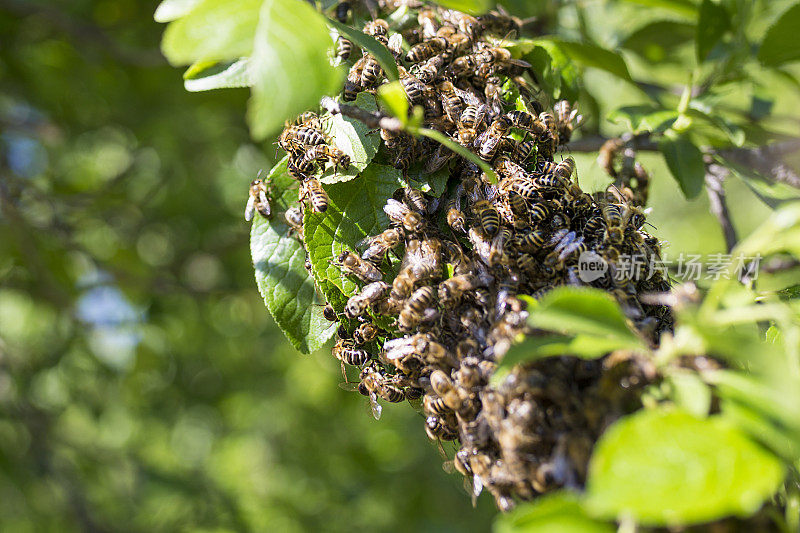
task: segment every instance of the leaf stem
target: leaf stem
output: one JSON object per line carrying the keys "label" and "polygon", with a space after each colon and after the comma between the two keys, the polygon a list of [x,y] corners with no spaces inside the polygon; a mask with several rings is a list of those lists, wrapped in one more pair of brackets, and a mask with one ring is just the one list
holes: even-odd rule
{"label": "leaf stem", "polygon": [[498,180],[497,176],[489,164],[482,160],[475,154],[462,146],[454,142],[442,133],[438,131],[426,128],[420,128],[412,131],[412,132],[429,138],[438,142],[457,154],[471,161],[480,167],[491,183],[496,184]]}

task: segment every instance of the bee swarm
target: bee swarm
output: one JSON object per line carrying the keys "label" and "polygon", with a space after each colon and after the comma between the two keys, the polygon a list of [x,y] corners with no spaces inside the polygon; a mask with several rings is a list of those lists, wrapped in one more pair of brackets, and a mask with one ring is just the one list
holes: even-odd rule
{"label": "bee swarm", "polygon": [[[581,487],[592,446],[607,425],[638,406],[640,391],[652,378],[638,361],[617,353],[597,361],[557,356],[516,367],[497,384],[490,380],[509,346],[522,335],[536,335],[527,324],[528,311],[519,294],[538,298],[559,285],[594,286],[614,295],[633,325],[652,342],[672,323],[667,307],[640,303],[638,294],[670,289],[668,280],[657,273],[648,279],[614,279],[620,256],[633,253],[648,260],[659,258],[659,242],[642,230],[648,178],[642,167],[629,158],[619,173],[614,166],[622,145],[607,145],[601,162],[617,181],[605,194],[588,195],[577,185],[573,158],[557,156],[581,121],[567,101],[560,101],[548,112],[534,96],[536,72],[501,46],[502,39],[521,31],[517,20],[499,12],[477,17],[435,7],[414,5],[419,23],[395,33],[384,19],[369,20],[362,30],[389,48],[396,59],[402,85],[410,105],[424,108],[423,126],[438,130],[491,165],[500,181],[493,184],[478,166],[437,143],[401,131],[382,129],[382,158],[405,173],[414,160],[424,161],[428,173],[449,165],[448,191],[438,199],[406,186],[383,207],[391,226],[369,239],[363,253],[345,252],[335,260],[343,272],[364,284],[342,309],[325,308],[326,319],[340,322],[333,354],[343,364],[360,367],[359,393],[369,397],[376,417],[380,414],[379,400],[420,402],[429,438],[460,443],[452,464],[471,483],[474,496],[487,489],[503,511],[512,508],[515,499],[530,499],[557,487]],[[300,184],[300,208],[291,208],[284,217],[302,240],[303,210],[325,211],[329,200],[316,175],[321,165],[349,166],[349,157],[331,144],[314,113],[305,113],[286,127],[278,143],[289,154],[288,171]],[[379,63],[366,52],[352,64],[341,98],[347,102],[387,81]],[[578,269],[578,256],[592,251],[610,266],[601,278],[585,284]],[[257,179],[251,191],[250,217],[266,203],[264,183]],[[355,54],[356,45],[340,36],[336,47],[341,62]],[[399,273],[392,278],[388,259],[393,253],[402,258]],[[348,4],[341,2],[335,14],[343,23],[351,17]],[[522,107],[507,99],[508,92],[519,96]],[[380,2],[387,14],[398,2]]]}

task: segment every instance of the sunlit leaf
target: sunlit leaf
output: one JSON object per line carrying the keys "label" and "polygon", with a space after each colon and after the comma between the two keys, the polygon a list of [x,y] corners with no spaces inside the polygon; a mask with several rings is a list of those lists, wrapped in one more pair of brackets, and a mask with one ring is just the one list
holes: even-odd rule
{"label": "sunlit leaf", "polygon": [[399,74],[396,63],[389,49],[373,37],[332,19],[326,19],[327,23],[358,46],[370,54],[378,61],[387,77],[391,81],[395,81],[399,79]]}
{"label": "sunlit leaf", "polygon": [[340,92],[344,73],[330,65],[326,51],[331,43],[325,19],[307,3],[296,0],[264,0],[260,15],[252,58],[254,85],[248,113],[248,119],[253,137],[260,140],[280,129],[286,119],[318,105],[319,99],[324,95]]}
{"label": "sunlit leaf", "polygon": [[544,296],[539,302],[538,307],[530,312],[529,321],[530,325],[536,328],[572,335],[584,335],[626,343],[630,347],[640,346],[640,340],[629,327],[619,305],[605,292],[598,289],[566,287],[559,287]]}
{"label": "sunlit leaf", "polygon": [[381,85],[377,91],[378,96],[382,102],[392,115],[398,118],[405,124],[408,119],[408,109],[409,107],[408,100],[400,82],[395,81]]}
{"label": "sunlit leaf", "polygon": [[465,12],[474,15],[479,15],[485,13],[489,10],[493,3],[491,0],[436,0],[436,3],[441,5],[447,8]]}
{"label": "sunlit leaf", "polygon": [[359,286],[352,277],[345,274],[331,262],[344,250],[355,251],[360,241],[370,235],[374,235],[388,226],[388,220],[382,208],[400,184],[401,172],[393,168],[373,163],[365,169],[357,179],[327,186],[325,188],[330,200],[328,209],[323,213],[307,212],[304,223],[304,234],[314,276],[318,280],[327,280],[348,297],[356,293]]}
{"label": "sunlit leaf", "polygon": [[225,88],[240,88],[252,86],[252,78],[249,67],[249,58],[243,58],[234,62],[216,63],[195,63],[184,74],[184,86],[187,91],[194,92]]}
{"label": "sunlit leaf", "polygon": [[591,513],[610,519],[626,516],[643,525],[660,526],[700,523],[732,515],[746,516],[756,511],[766,499],[778,489],[784,477],[784,468],[778,458],[751,441],[741,432],[717,417],[699,419],[679,410],[645,410],[618,421],[599,440],[591,460],[587,486],[588,498],[586,504]]}
{"label": "sunlit leaf", "polygon": [[539,497],[533,502],[521,504],[508,514],[500,514],[496,520],[493,529],[494,533],[526,533],[543,532],[566,533],[613,533],[617,529],[610,524],[593,519],[586,514],[577,495],[566,491],[562,491]]}
{"label": "sunlit leaf", "polygon": [[165,23],[175,20],[189,13],[195,6],[199,4],[201,0],[163,0],[158,6],[154,14],[154,19],[156,22]]}
{"label": "sunlit leaf", "polygon": [[296,349],[304,353],[309,353],[321,347],[335,332],[335,327],[322,317],[322,309],[315,295],[314,281],[305,269],[305,250],[297,238],[289,234],[289,227],[284,223],[282,214],[288,206],[296,203],[297,196],[296,181],[287,174],[285,158],[271,170],[268,179],[273,189],[271,205],[274,214],[268,220],[257,214],[251,232],[251,251],[257,284],[267,307],[275,321]]}
{"label": "sunlit leaf", "polygon": [[624,0],[630,3],[638,4],[649,7],[662,8],[687,17],[694,17],[697,13],[697,6],[690,0]]}
{"label": "sunlit leaf", "polygon": [[696,373],[673,371],[669,376],[669,383],[671,387],[671,397],[677,406],[697,417],[705,417],[709,412],[712,398],[710,389]]}
{"label": "sunlit leaf", "polygon": [[262,0],[202,0],[184,16],[170,23],[164,33],[162,44],[162,52],[173,65],[187,65],[199,60],[208,61],[234,60],[252,53]]}
{"label": "sunlit leaf", "polygon": [[659,148],[663,155],[671,173],[678,183],[685,197],[690,199],[695,197],[702,191],[705,180],[705,166],[702,153],[688,138],[681,136],[664,136],[659,143]]}
{"label": "sunlit leaf", "polygon": [[775,24],[767,31],[758,53],[758,58],[764,65],[775,66],[800,59],[800,39],[798,39],[798,28],[800,28],[800,3],[796,3],[782,14]]}
{"label": "sunlit leaf", "polygon": [[631,81],[631,77],[624,59],[616,52],[588,43],[570,41],[552,38],[541,38],[534,40],[539,43],[544,42],[550,42],[563,50],[564,54],[574,61],[584,66],[600,69],[627,81]]}
{"label": "sunlit leaf", "polygon": [[673,124],[679,115],[677,111],[653,105],[641,105],[637,106],[629,106],[621,107],[613,111],[609,114],[608,119],[613,122],[625,124],[629,129],[635,133],[643,132],[647,131],[652,132],[663,132]]}
{"label": "sunlit leaf", "polygon": [[679,61],[683,57],[677,53],[679,49],[691,43],[695,35],[695,25],[687,23],[669,20],[657,20],[641,27],[626,37],[621,43],[621,47],[633,51],[652,62]]}
{"label": "sunlit leaf", "polygon": [[699,19],[696,28],[696,54],[698,62],[700,63],[706,60],[713,49],[727,31],[731,30],[731,20],[728,12],[723,5],[718,4],[711,0],[704,0],[700,6]]}
{"label": "sunlit leaf", "polygon": [[[323,129],[335,145],[350,157],[350,166],[334,170],[330,165],[320,178],[323,183],[329,184],[351,180],[367,167],[376,154],[380,145],[380,136],[376,131],[372,130],[362,122],[340,114],[326,115],[323,119]],[[356,101],[347,103],[372,112],[377,111],[375,97],[367,92],[362,92],[357,95]]]}

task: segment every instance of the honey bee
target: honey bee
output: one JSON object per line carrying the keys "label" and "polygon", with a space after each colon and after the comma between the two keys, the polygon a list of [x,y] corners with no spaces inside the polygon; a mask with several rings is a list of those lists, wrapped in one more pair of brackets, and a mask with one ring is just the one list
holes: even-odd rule
{"label": "honey bee", "polygon": [[404,196],[409,205],[413,206],[414,209],[420,213],[426,213],[428,206],[424,194],[419,190],[409,187],[405,187],[403,190]]}
{"label": "honey bee", "polygon": [[321,130],[322,124],[317,114],[313,112],[308,111],[298,115],[293,121],[286,121],[285,126],[286,128],[297,127],[306,127],[314,129]]}
{"label": "honey bee", "polygon": [[624,234],[624,224],[621,206],[617,204],[608,204],[602,207],[602,214],[606,227],[603,239],[617,246],[623,242]]}
{"label": "honey bee", "polygon": [[[391,384],[382,372],[378,370],[377,365],[373,367],[369,365],[362,370],[361,377],[361,384],[366,391],[375,393],[380,398],[391,403],[398,403],[404,400],[405,396],[402,390]],[[363,387],[359,387],[360,392]]]}
{"label": "honey bee", "polygon": [[490,237],[496,235],[500,228],[500,217],[497,211],[488,200],[480,200],[472,204],[472,211],[477,216],[481,229]]}
{"label": "honey bee", "polygon": [[318,145],[322,145],[326,143],[326,139],[322,132],[315,128],[306,126],[292,126],[283,130],[279,139],[278,143],[281,148],[288,152],[295,152],[299,150],[303,150],[307,147]]}
{"label": "honey bee", "polygon": [[498,117],[491,125],[476,141],[478,148],[478,154],[481,159],[485,161],[490,161],[495,155],[502,139],[508,133],[512,123],[506,117]]}
{"label": "honey bee", "polygon": [[334,322],[338,321],[338,317],[336,312],[333,306],[328,303],[323,308],[322,312],[323,316],[327,321]]}
{"label": "honey bee", "polygon": [[343,271],[358,278],[363,281],[368,283],[381,281],[382,277],[380,270],[370,263],[362,259],[357,255],[349,251],[345,250],[334,260],[333,264],[341,267]]}
{"label": "honey bee", "polygon": [[480,64],[480,58],[478,54],[468,54],[456,58],[448,67],[445,72],[448,77],[461,78],[472,75],[476,72]]}
{"label": "honey bee", "polygon": [[566,100],[561,100],[555,104],[554,108],[559,144],[565,144],[569,142],[572,134],[576,128],[580,127],[583,122],[583,116],[578,114],[577,108],[573,108],[571,104]]}
{"label": "honey bee", "polygon": [[429,437],[433,440],[439,439],[447,441],[458,439],[458,434],[454,427],[443,418],[438,416],[429,416],[426,420],[426,431]]}
{"label": "honey bee", "polygon": [[433,9],[424,6],[419,12],[417,16],[417,19],[422,31],[421,32],[422,39],[428,39],[432,38],[436,35],[439,25],[437,16]]}
{"label": "honey bee", "polygon": [[330,160],[337,169],[339,166],[346,167],[350,165],[350,157],[340,149],[324,144],[308,147],[299,162],[297,163],[298,167],[302,172],[306,173],[312,169],[315,163],[320,162],[324,162]]}
{"label": "honey bee", "polygon": [[514,128],[521,129],[540,137],[548,131],[547,128],[543,122],[526,111],[515,110],[505,114],[506,117]]}
{"label": "honey bee", "polygon": [[453,10],[442,10],[442,19],[458,29],[459,32],[467,36],[472,41],[479,37],[483,30],[483,28],[478,19],[468,14]]}
{"label": "honey bee", "polygon": [[456,275],[440,283],[438,289],[439,300],[444,307],[459,302],[465,293],[483,284],[478,277],[470,273]]}
{"label": "honey bee", "polygon": [[407,299],[398,319],[398,327],[403,331],[408,331],[415,326],[423,322],[429,322],[438,316],[438,311],[435,307],[436,303],[436,292],[431,286],[423,286],[413,292],[411,296]]}
{"label": "honey bee", "polygon": [[399,244],[403,242],[404,236],[404,231],[400,228],[389,228],[378,235],[374,237],[369,237],[364,241],[369,244],[367,248],[363,253],[361,257],[365,260],[379,265],[385,257],[388,251],[397,248]]}
{"label": "honey bee", "polygon": [[312,178],[306,178],[303,182],[301,187],[302,195],[302,202],[307,197],[310,201],[311,205],[314,212],[324,212],[328,209],[329,200],[328,196],[318,179]]}
{"label": "honey bee", "polygon": [[551,212],[550,206],[544,202],[540,202],[533,205],[529,210],[529,215],[531,223],[535,225],[542,222],[550,216]]}
{"label": "honey bee", "polygon": [[504,226],[501,226],[499,231],[494,237],[492,241],[489,253],[489,266],[496,266],[500,264],[509,264],[512,260],[506,251],[506,244],[512,239],[512,230]]}
{"label": "honey bee", "polygon": [[368,88],[374,85],[383,77],[384,73],[380,64],[373,56],[368,55],[362,69],[360,83],[362,88]]}
{"label": "honey bee", "polygon": [[453,412],[452,410],[447,406],[442,398],[434,394],[424,394],[423,401],[423,411],[429,415],[445,415]]}
{"label": "honey bee", "polygon": [[569,179],[574,172],[575,168],[575,160],[571,157],[569,157],[559,163],[554,170],[554,174],[561,177],[565,179]]}
{"label": "honey bee", "polygon": [[512,151],[512,158],[516,161],[521,164],[525,162],[529,158],[533,152],[536,146],[536,142],[533,140],[525,140],[516,142]]}
{"label": "honey bee", "polygon": [[453,84],[449,81],[444,81],[437,86],[443,101],[443,107],[448,117],[452,122],[456,123],[461,120],[461,116],[465,109],[464,103],[455,91]]}
{"label": "honey bee", "polygon": [[508,205],[514,216],[515,229],[521,229],[527,226],[528,222],[528,205],[525,197],[512,190],[508,194],[507,199]]}
{"label": "honey bee", "polygon": [[471,146],[477,137],[478,133],[482,126],[489,108],[482,104],[480,105],[468,105],[460,115],[458,124],[457,139],[462,146]]}
{"label": "honey bee", "polygon": [[363,32],[376,38],[388,35],[389,23],[385,20],[380,18],[367,22],[363,28]]}
{"label": "honey bee", "polygon": [[428,92],[427,86],[417,77],[409,73],[406,69],[399,65],[398,68],[400,81],[410,105],[422,105]]}
{"label": "honey bee", "polygon": [[357,294],[349,298],[345,308],[345,314],[349,319],[354,319],[362,315],[369,306],[376,304],[387,296],[391,288],[389,284],[381,281],[375,281],[368,284]]}
{"label": "honey bee", "polygon": [[361,83],[363,70],[370,56],[368,55],[364,55],[350,68],[344,85],[342,97],[344,101],[352,101],[356,99],[358,94],[362,89],[362,85]]}
{"label": "honey bee", "polygon": [[520,33],[522,26],[522,22],[515,17],[506,14],[495,12],[491,12],[480,16],[476,19],[484,32],[505,37],[514,37]]}
{"label": "honey bee", "polygon": [[441,53],[415,65],[414,73],[421,82],[425,84],[432,84],[436,79],[443,68],[444,68],[448,61],[448,55],[445,53]]}
{"label": "honey bee", "polygon": [[494,170],[503,177],[508,179],[504,180],[503,188],[507,187],[516,180],[525,181],[530,179],[528,174],[523,167],[518,164],[511,158],[505,155],[497,156],[497,158],[493,164]]}
{"label": "honey bee", "polygon": [[378,336],[380,329],[371,322],[365,322],[356,329],[353,334],[353,338],[356,345],[362,345],[366,343],[374,341]]}
{"label": "honey bee", "polygon": [[447,39],[440,37],[433,37],[411,47],[405,58],[408,63],[418,63],[428,59],[446,50],[448,45]]}
{"label": "honey bee", "polygon": [[588,249],[583,236],[578,236],[575,231],[570,231],[559,240],[554,249],[554,252],[558,253],[558,261],[566,261],[571,256],[575,254],[579,254],[584,252]]}
{"label": "honey bee", "polygon": [[366,364],[371,358],[370,354],[363,349],[355,348],[347,344],[345,340],[341,339],[333,346],[333,353],[334,357],[343,363],[352,366],[360,366]]}
{"label": "honey bee", "polygon": [[350,40],[346,38],[341,35],[337,36],[336,51],[336,57],[340,63],[341,62],[346,61],[350,56],[352,52],[353,44]]}
{"label": "honey bee", "polygon": [[303,213],[301,209],[297,207],[291,207],[286,210],[284,214],[284,218],[287,224],[291,229],[293,231],[297,232],[298,236],[302,239],[303,235]]}
{"label": "honey bee", "polygon": [[422,230],[425,225],[425,220],[421,214],[412,210],[402,202],[393,199],[389,199],[383,209],[386,214],[392,223],[401,226],[410,233],[416,233]]}
{"label": "honey bee", "polygon": [[249,222],[254,218],[256,211],[264,217],[268,219],[271,215],[271,207],[269,201],[269,184],[258,178],[251,182],[249,190],[249,195],[245,210],[245,220]]}
{"label": "honey bee", "polygon": [[442,400],[445,405],[451,410],[458,412],[463,408],[463,401],[457,389],[448,375],[440,369],[436,369],[429,375],[430,384],[432,389]]}

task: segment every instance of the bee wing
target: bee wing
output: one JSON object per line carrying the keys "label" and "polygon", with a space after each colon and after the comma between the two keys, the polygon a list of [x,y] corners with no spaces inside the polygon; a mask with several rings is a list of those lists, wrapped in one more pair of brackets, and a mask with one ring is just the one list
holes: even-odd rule
{"label": "bee wing", "polygon": [[395,33],[389,37],[388,42],[388,46],[389,50],[397,54],[401,54],[403,52],[402,48],[403,38],[400,33]]}
{"label": "bee wing", "polygon": [[265,216],[269,216],[271,213],[271,207],[268,200],[266,193],[263,189],[259,191],[260,210]]}
{"label": "bee wing", "polygon": [[453,89],[457,96],[463,100],[467,105],[480,106],[482,105],[482,100],[476,95],[468,91],[466,91],[454,86]]}
{"label": "bee wing", "polygon": [[376,240],[376,236],[367,236],[359,241],[358,241],[356,245],[357,249],[361,249],[370,247],[372,243]]}
{"label": "bee wing", "polygon": [[357,382],[342,382],[338,384],[340,388],[347,391],[357,391],[358,389],[359,383]]}
{"label": "bee wing", "polygon": [[445,473],[452,474],[457,472],[457,471],[454,465],[454,461],[452,460],[447,460],[449,461],[444,461],[442,464],[442,468]]}
{"label": "bee wing", "polygon": [[245,220],[249,222],[253,219],[256,211],[255,204],[255,196],[250,195],[248,199],[244,213]]}
{"label": "bee wing", "polygon": [[378,403],[377,399],[377,395],[373,392],[371,392],[369,398],[371,410],[373,416],[376,420],[380,420],[382,413],[382,406]]}
{"label": "bee wing", "polygon": [[394,220],[398,220],[402,219],[409,210],[407,206],[401,202],[394,199],[389,199],[383,209],[386,214],[389,218]]}

